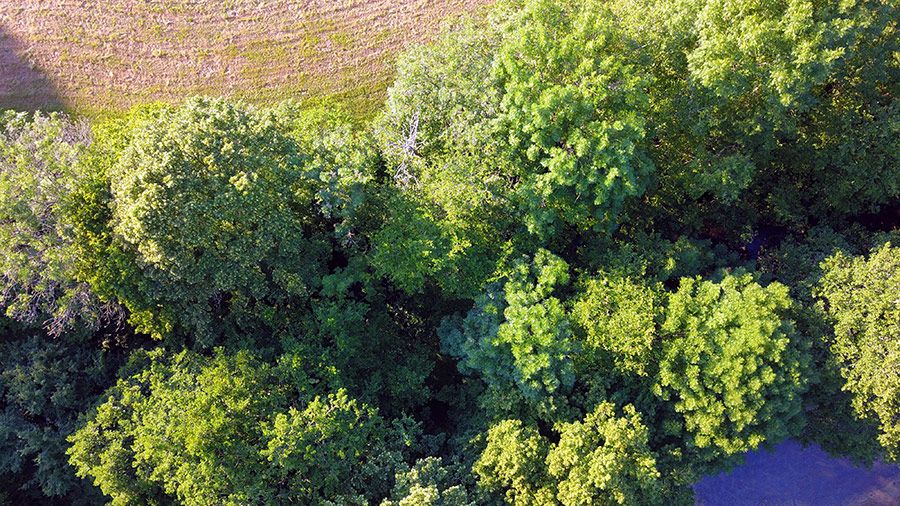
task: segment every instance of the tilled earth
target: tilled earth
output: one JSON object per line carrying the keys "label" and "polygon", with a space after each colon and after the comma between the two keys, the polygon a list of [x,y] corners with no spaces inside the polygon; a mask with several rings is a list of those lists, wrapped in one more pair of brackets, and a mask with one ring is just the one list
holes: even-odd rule
{"label": "tilled earth", "polygon": [[88,114],[120,109],[151,100],[176,100],[188,94],[224,95],[265,103],[289,97],[330,96],[347,101],[356,111],[368,112],[382,100],[384,90],[392,75],[392,64],[398,52],[411,43],[423,41],[436,33],[446,16],[473,11],[492,0],[0,0],[0,106],[26,109],[64,107]]}

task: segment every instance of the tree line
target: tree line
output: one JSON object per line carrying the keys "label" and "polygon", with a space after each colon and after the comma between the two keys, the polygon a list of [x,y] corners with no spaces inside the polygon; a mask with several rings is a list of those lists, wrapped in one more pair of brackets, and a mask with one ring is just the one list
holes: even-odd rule
{"label": "tree line", "polygon": [[745,452],[792,437],[864,463],[900,460],[900,199],[897,5],[885,0],[507,0],[478,16],[455,18],[435,41],[405,51],[381,113],[362,123],[338,104],[289,102],[263,107],[218,98],[192,97],[177,105],[151,103],[94,123],[60,113],[0,113],[0,445],[0,503],[95,504],[551,505],[692,503],[692,486],[700,477],[734,467]]}

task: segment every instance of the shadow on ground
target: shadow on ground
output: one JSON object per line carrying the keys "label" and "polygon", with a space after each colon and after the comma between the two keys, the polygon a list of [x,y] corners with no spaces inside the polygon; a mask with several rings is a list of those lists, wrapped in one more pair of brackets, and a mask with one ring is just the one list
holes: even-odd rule
{"label": "shadow on ground", "polygon": [[54,86],[27,56],[27,49],[6,32],[0,24],[0,110],[7,109],[14,109],[24,111],[39,109],[44,110],[59,110],[63,108],[63,104]]}
{"label": "shadow on ground", "polygon": [[749,453],[746,457],[745,463],[730,472],[704,478],[695,487],[697,506],[771,506],[775,505],[810,506],[893,506],[900,504],[900,466],[877,463],[869,468],[856,466],[846,459],[832,457],[816,446],[804,447],[795,441],[787,441],[777,445],[772,451],[761,450]]}

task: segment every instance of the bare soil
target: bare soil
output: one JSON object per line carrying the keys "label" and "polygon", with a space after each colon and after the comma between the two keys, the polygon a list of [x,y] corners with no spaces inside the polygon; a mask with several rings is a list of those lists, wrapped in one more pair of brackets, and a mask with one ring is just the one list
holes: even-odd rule
{"label": "bare soil", "polygon": [[409,44],[426,40],[435,34],[447,16],[474,11],[492,0],[0,0],[0,108],[66,108],[90,114],[123,109],[138,103],[153,100],[173,101],[190,94],[222,95],[269,103],[288,97],[335,96],[363,114],[381,102],[397,53]]}

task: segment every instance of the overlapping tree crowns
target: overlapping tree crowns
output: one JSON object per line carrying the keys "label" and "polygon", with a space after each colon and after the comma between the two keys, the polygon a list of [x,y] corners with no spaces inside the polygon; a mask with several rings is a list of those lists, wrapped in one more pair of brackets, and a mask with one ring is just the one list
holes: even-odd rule
{"label": "overlapping tree crowns", "polygon": [[136,374],[119,380],[83,427],[71,436],[70,460],[81,476],[92,476],[96,484],[117,504],[156,503],[176,500],[181,504],[240,503],[289,503],[320,504],[328,499],[358,504],[386,495],[393,472],[402,468],[403,455],[415,429],[409,422],[387,423],[374,408],[350,398],[346,391],[319,392],[297,362],[288,360],[273,366],[244,351],[231,355],[218,350],[210,358],[186,351],[171,355],[159,349],[133,357],[140,367]]}
{"label": "overlapping tree crowns", "polygon": [[[649,104],[648,81],[633,45],[616,27],[615,20],[601,2],[530,1],[520,10],[507,2],[482,20],[463,22],[432,46],[413,50],[400,60],[397,80],[390,90],[386,111],[379,122],[381,143],[399,192],[408,203],[394,207],[416,217],[387,218],[382,240],[375,240],[376,263],[405,265],[427,279],[433,279],[450,292],[473,297],[471,286],[461,290],[446,281],[446,276],[473,276],[486,280],[511,244],[527,243],[526,250],[534,252],[538,237],[546,242],[565,230],[606,231],[616,228],[625,203],[643,192],[653,168],[646,153],[644,116]],[[402,234],[421,246],[403,248]],[[400,268],[397,279],[414,279]],[[423,283],[415,279],[414,290]]]}
{"label": "overlapping tree crowns", "polygon": [[625,31],[654,63],[647,68],[653,76],[648,126],[658,183],[649,197],[668,213],[679,213],[679,225],[691,229],[713,221],[709,215],[721,214],[723,222],[762,218],[769,221],[794,224],[827,214],[831,216],[874,211],[900,196],[900,172],[897,168],[896,101],[891,90],[896,78],[896,64],[887,56],[897,52],[896,6],[879,0],[840,3],[800,0],[731,2],[723,0],[622,0],[608,3]]}
{"label": "overlapping tree crowns", "polygon": [[95,327],[103,317],[115,317],[116,305],[102,303],[87,283],[78,280],[70,216],[72,208],[71,196],[77,186],[81,171],[79,160],[91,142],[90,128],[86,123],[74,121],[61,114],[14,114],[10,112],[0,116],[0,305],[6,314],[22,322],[44,326],[50,334],[57,335],[81,325]]}
{"label": "overlapping tree crowns", "polygon": [[516,419],[503,420],[492,426],[488,432],[485,449],[473,467],[481,485],[504,493],[508,503],[516,505],[648,504],[682,504],[684,494],[674,495],[664,487],[664,479],[656,465],[656,457],[648,445],[649,431],[632,405],[624,406],[624,416],[618,415],[612,403],[605,402],[599,404],[581,420],[557,424],[559,443],[552,443],[542,436],[537,429]]}
{"label": "overlapping tree crowns", "polygon": [[533,259],[527,258],[515,262],[506,276],[501,293],[495,285],[484,295],[476,299],[476,305],[464,319],[451,317],[444,321],[439,331],[445,351],[459,358],[460,372],[477,375],[485,380],[490,388],[499,391],[515,388],[526,401],[544,410],[549,409],[554,396],[563,395],[575,382],[572,360],[574,346],[571,337],[571,327],[562,301],[555,296],[556,289],[569,283],[568,265],[564,261],[545,250],[539,250]]}
{"label": "overlapping tree crowns", "polygon": [[[199,97],[179,106],[148,105],[87,131],[59,116],[4,115],[0,121],[0,255],[4,311],[23,320],[49,321],[51,331],[97,320],[103,300],[124,305],[136,330],[170,337],[168,350],[136,351],[111,389],[114,347],[152,345],[129,329],[102,329],[93,336],[104,348],[84,348],[83,331],[44,341],[0,320],[7,356],[0,358],[0,437],[2,478],[32,478],[28,498],[78,489],[74,476],[54,470],[80,404],[98,403],[71,439],[71,462],[118,503],[374,503],[389,498],[402,504],[642,504],[690,502],[690,484],[749,450],[797,434],[805,414],[853,452],[871,450],[876,435],[820,413],[838,405],[880,430],[884,456],[897,457],[896,248],[880,241],[867,258],[846,256],[872,246],[872,230],[894,226],[852,216],[897,203],[896,6],[882,0],[831,2],[815,0],[510,0],[483,16],[456,21],[433,45],[417,46],[401,57],[385,111],[369,132],[329,105],[308,109],[292,102],[269,109]],[[426,432],[420,439],[406,415],[413,414]]]}

